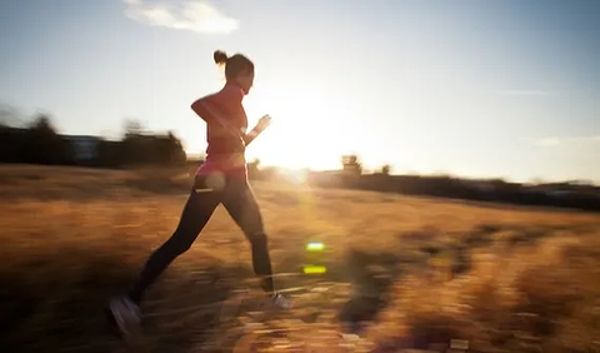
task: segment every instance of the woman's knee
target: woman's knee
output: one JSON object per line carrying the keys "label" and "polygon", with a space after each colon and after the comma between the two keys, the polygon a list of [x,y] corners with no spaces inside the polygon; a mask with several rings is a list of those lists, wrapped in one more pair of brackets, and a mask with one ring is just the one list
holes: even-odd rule
{"label": "woman's knee", "polygon": [[247,238],[249,239],[253,246],[266,246],[268,241],[267,235],[262,230],[260,231],[250,232],[246,234]]}

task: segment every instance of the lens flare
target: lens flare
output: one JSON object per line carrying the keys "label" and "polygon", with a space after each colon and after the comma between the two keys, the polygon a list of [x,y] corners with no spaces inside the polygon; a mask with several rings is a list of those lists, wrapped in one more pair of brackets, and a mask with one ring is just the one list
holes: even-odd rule
{"label": "lens flare", "polygon": [[323,274],[327,272],[327,268],[325,266],[321,265],[305,265],[303,268],[304,275],[305,274]]}
{"label": "lens flare", "polygon": [[306,246],[306,250],[310,252],[320,252],[324,250],[325,248],[325,247],[324,243],[320,242],[308,242]]}

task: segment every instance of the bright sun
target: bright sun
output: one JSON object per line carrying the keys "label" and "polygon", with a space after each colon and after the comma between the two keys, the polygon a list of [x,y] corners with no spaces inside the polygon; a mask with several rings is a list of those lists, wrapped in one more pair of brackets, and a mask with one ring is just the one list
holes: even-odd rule
{"label": "bright sun", "polygon": [[[275,166],[292,169],[309,168],[313,170],[335,169],[339,168],[341,154],[343,154],[344,134],[340,133],[341,129],[336,126],[336,116],[325,99],[326,95],[316,91],[291,92],[291,88],[287,90],[280,88],[278,91],[263,89],[248,97],[245,103],[251,126],[261,115],[268,113],[273,117],[272,124],[247,152],[248,160],[259,157],[262,165]],[[294,90],[300,89],[295,85]]]}

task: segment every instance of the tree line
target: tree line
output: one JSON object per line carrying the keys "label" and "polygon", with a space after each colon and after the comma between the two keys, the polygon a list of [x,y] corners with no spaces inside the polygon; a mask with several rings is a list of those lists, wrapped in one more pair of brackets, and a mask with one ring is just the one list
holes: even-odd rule
{"label": "tree line", "polygon": [[57,133],[48,115],[40,114],[27,127],[16,127],[0,124],[0,162],[9,163],[26,163],[56,165],[82,165],[96,167],[121,167],[131,165],[157,164],[164,165],[180,165],[186,162],[186,156],[180,141],[172,132],[163,135],[145,134],[138,128],[139,124],[128,124],[127,130],[122,139],[116,141],[94,136],[65,135]]}

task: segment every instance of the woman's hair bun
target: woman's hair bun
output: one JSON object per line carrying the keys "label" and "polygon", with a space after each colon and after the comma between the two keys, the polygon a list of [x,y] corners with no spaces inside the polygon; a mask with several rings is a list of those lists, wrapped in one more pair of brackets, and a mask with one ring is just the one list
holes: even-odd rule
{"label": "woman's hair bun", "polygon": [[227,54],[223,51],[219,50],[216,50],[213,55],[215,63],[220,64],[224,64],[226,63],[228,58]]}

